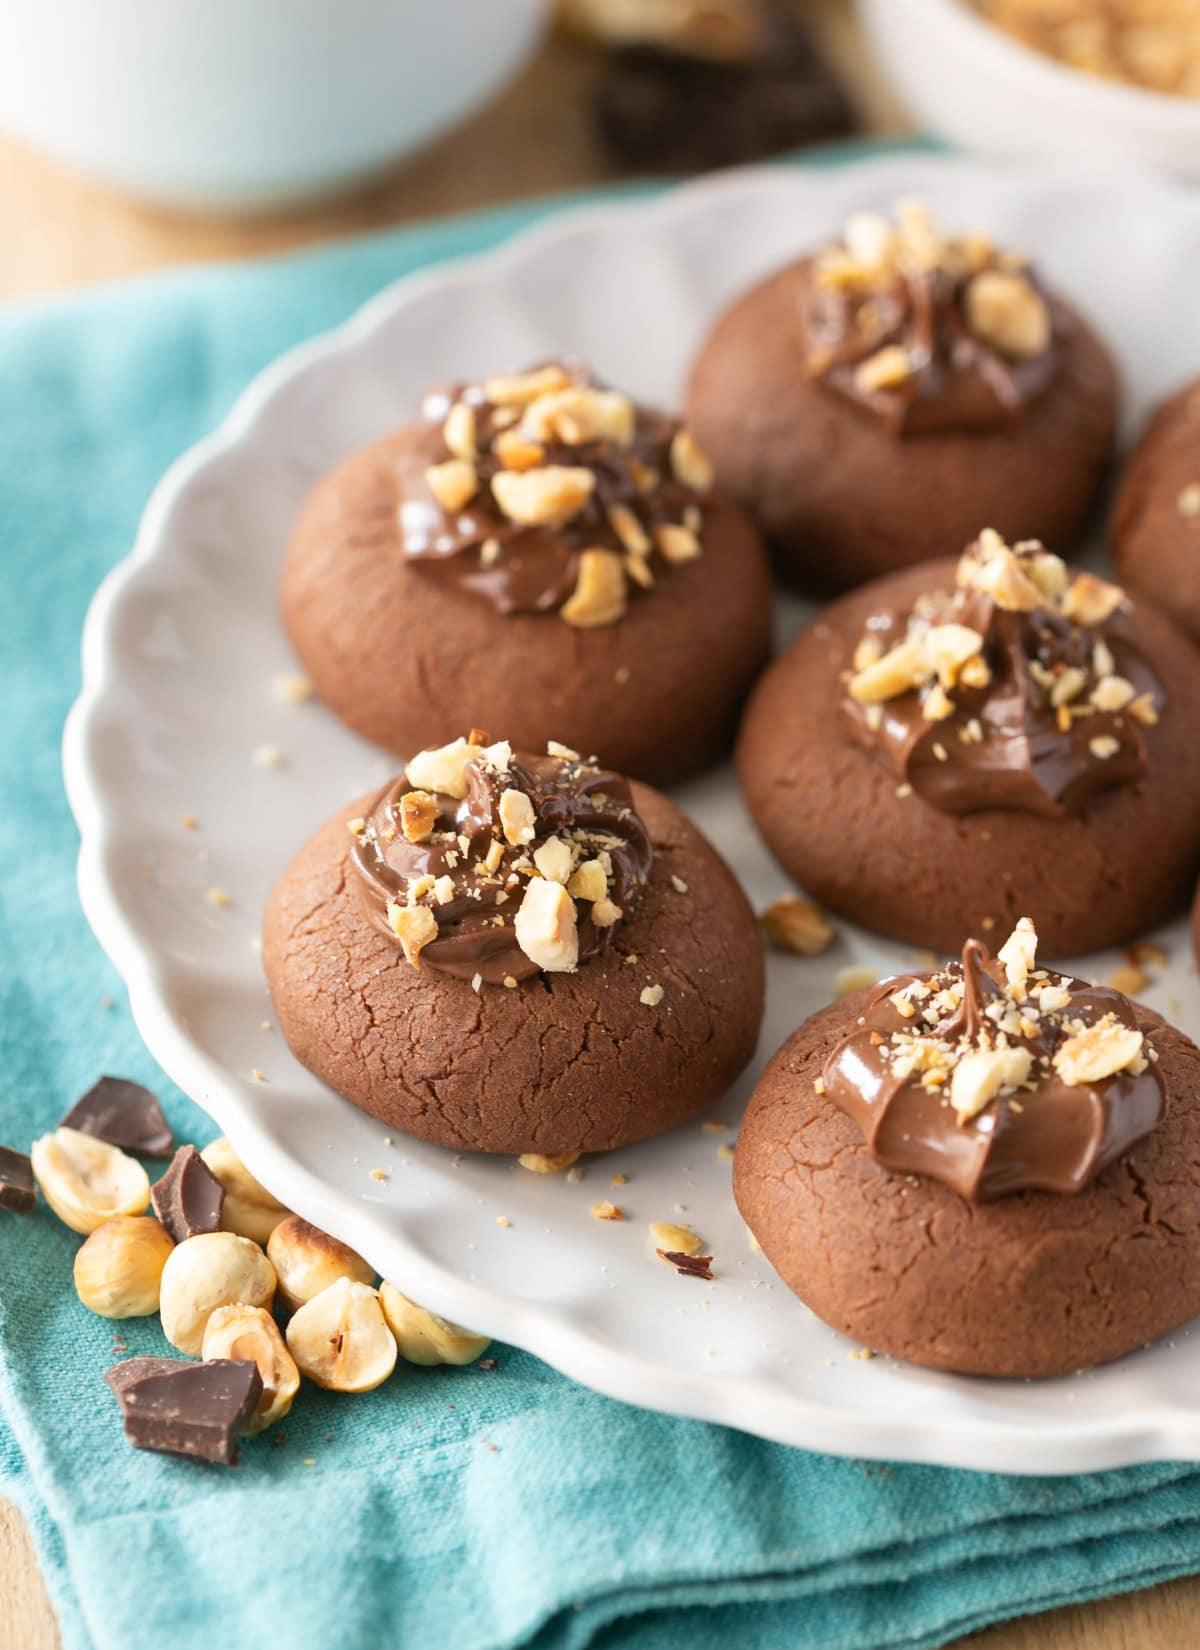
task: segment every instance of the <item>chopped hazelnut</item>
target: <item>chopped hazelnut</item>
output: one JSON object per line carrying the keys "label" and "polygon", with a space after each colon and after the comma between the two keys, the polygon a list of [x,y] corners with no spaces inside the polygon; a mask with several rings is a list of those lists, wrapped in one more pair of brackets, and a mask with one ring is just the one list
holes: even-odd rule
{"label": "chopped hazelnut", "polygon": [[654,529],[654,545],[664,560],[673,565],[681,564],[697,558],[701,553],[700,541],[693,529],[681,524],[665,524]]}
{"label": "chopped hazelnut", "polygon": [[1135,688],[1127,679],[1116,675],[1106,675],[1099,680],[1090,697],[1090,701],[1095,708],[1103,712],[1117,712],[1125,708],[1135,697]]}
{"label": "chopped hazelnut", "polygon": [[493,442],[495,451],[507,471],[523,471],[535,469],[544,464],[546,456],[545,448],[539,443],[530,440],[517,429],[502,431]]}
{"label": "chopped hazelnut", "polygon": [[997,953],[998,961],[1004,965],[1008,987],[1020,998],[1024,994],[1029,976],[1036,964],[1037,936],[1032,920],[1024,916],[1017,923],[1011,934]]}
{"label": "chopped hazelnut", "polygon": [[956,1064],[950,1084],[950,1102],[961,1124],[976,1116],[1002,1089],[1018,1087],[1028,1079],[1033,1057],[1030,1048],[1019,1047],[1000,1049],[980,1049],[966,1055]]}
{"label": "chopped hazelnut", "polygon": [[1178,514],[1186,519],[1194,519],[1200,516],[1200,482],[1194,482],[1185,486],[1178,495],[1176,501],[1176,506]]}
{"label": "chopped hazelnut", "polygon": [[582,863],[578,866],[567,884],[568,892],[572,897],[596,903],[607,896],[608,879],[604,867],[598,859],[591,859]]}
{"label": "chopped hazelnut", "polygon": [[413,905],[403,906],[392,900],[387,907],[388,923],[399,940],[405,958],[412,967],[419,968],[420,951],[437,936],[437,919],[427,906]]}
{"label": "chopped hazelnut", "polygon": [[573,972],[578,965],[578,938],[576,905],[563,885],[536,876],[528,885],[515,919],[514,930],[519,948],[537,967],[547,972]]}
{"label": "chopped hazelnut", "polygon": [[763,914],[760,920],[770,942],[779,949],[806,956],[814,956],[826,950],[836,937],[836,931],[823,910],[814,902],[797,895],[786,895],[775,901]]}
{"label": "chopped hazelnut", "polygon": [[591,498],[595,485],[595,473],[588,468],[551,465],[523,471],[502,470],[493,476],[491,486],[497,502],[508,519],[523,525],[563,525],[581,511]]}
{"label": "chopped hazelnut", "polygon": [[60,1220],[77,1233],[88,1235],[118,1216],[140,1216],[150,1201],[149,1180],[143,1168],[132,1156],[90,1134],[61,1126],[35,1141],[31,1149],[32,1170],[46,1201]]}
{"label": "chopped hazelnut", "polygon": [[577,1151],[558,1155],[547,1155],[539,1153],[523,1153],[518,1159],[520,1166],[531,1172],[542,1174],[557,1172],[570,1167],[579,1160],[581,1153]]}
{"label": "chopped hazelnut", "polygon": [[852,995],[877,983],[878,975],[874,969],[861,966],[848,966],[837,971],[834,980],[834,996],[839,999]]}
{"label": "chopped hazelnut", "polygon": [[594,902],[591,909],[591,917],[595,926],[599,928],[612,927],[623,915],[622,909],[606,897]]}
{"label": "chopped hazelnut", "polygon": [[574,861],[574,852],[570,843],[562,837],[551,837],[534,851],[533,858],[540,875],[548,880],[566,885],[570,878]]}
{"label": "chopped hazelnut", "polygon": [[425,475],[426,484],[438,504],[449,514],[458,514],[478,491],[478,476],[474,465],[469,460],[454,458],[427,468]]}
{"label": "chopped hazelnut", "polygon": [[856,388],[865,393],[895,389],[906,383],[912,376],[912,363],[908,350],[900,345],[895,344],[885,346],[861,362],[855,369],[854,380]]}
{"label": "chopped hazelnut", "polygon": [[527,406],[520,428],[535,441],[553,441],[570,446],[582,445],[592,441],[609,441],[622,448],[632,445],[636,426],[636,409],[628,397],[615,391],[604,391],[576,384],[541,396]]}
{"label": "chopped hazelnut", "polygon": [[488,400],[498,406],[522,406],[535,401],[538,397],[567,387],[571,382],[568,374],[561,365],[551,364],[523,375],[494,376],[485,380],[483,387]]}
{"label": "chopped hazelnut", "polygon": [[1142,1033],[1121,1024],[1111,1013],[1060,1044],[1054,1054],[1053,1064],[1063,1082],[1070,1086],[1091,1084],[1113,1075],[1129,1066],[1141,1056],[1144,1042]]}
{"label": "chopped hazelnut", "polygon": [[1098,625],[1110,617],[1124,602],[1124,592],[1119,586],[1086,572],[1077,575],[1068,588],[1063,598],[1063,610],[1067,617],[1084,626]]}
{"label": "chopped hazelnut", "polygon": [[639,1000],[644,1006],[656,1007],[661,1003],[664,995],[664,989],[661,984],[652,984],[643,988],[640,994]]}
{"label": "chopped hazelnut", "polygon": [[931,627],[925,638],[925,652],[929,665],[936,674],[943,689],[953,689],[963,664],[981,652],[984,640],[982,635],[970,627],[956,623],[944,623]]}
{"label": "chopped hazelnut", "polygon": [[896,697],[917,687],[925,681],[929,673],[925,650],[920,641],[911,637],[892,648],[874,663],[859,671],[852,677],[848,685],[849,695],[857,702],[865,704],[878,703]]}
{"label": "chopped hazelnut", "polygon": [[1108,735],[1102,735],[1091,739],[1089,743],[1089,749],[1092,755],[1099,760],[1109,760],[1120,751],[1120,743],[1115,737]]}
{"label": "chopped hazelnut", "polygon": [[703,1240],[694,1233],[688,1226],[665,1222],[650,1222],[649,1232],[656,1249],[692,1256],[699,1253],[703,1247]]}
{"label": "chopped hazelnut", "polygon": [[447,448],[453,457],[465,461],[473,461],[476,456],[476,418],[474,410],[466,403],[459,401],[452,406],[443,424],[442,435]]}
{"label": "chopped hazelnut", "polygon": [[616,1221],[624,1219],[623,1211],[610,1201],[605,1200],[592,1204],[591,1211],[593,1217],[599,1220],[610,1221]]}
{"label": "chopped hazelnut", "polygon": [[465,775],[465,764],[479,756],[479,749],[460,738],[447,745],[420,752],[409,761],[405,770],[407,780],[415,789],[444,794],[460,800],[466,796],[467,786]]}
{"label": "chopped hazelnut", "polygon": [[521,790],[509,789],[501,794],[498,805],[499,818],[505,839],[511,846],[522,846],[532,842],[535,833],[536,815],[531,798]]}
{"label": "chopped hazelnut", "polygon": [[617,503],[610,508],[608,517],[610,526],[624,549],[631,555],[640,556],[648,555],[652,547],[651,541],[637,516],[628,505]]}
{"label": "chopped hazelnut", "polygon": [[672,439],[670,452],[671,468],[676,480],[682,485],[700,493],[706,493],[711,489],[714,479],[713,466],[696,442],[694,437],[688,429],[680,428]]}
{"label": "chopped hazelnut", "polygon": [[1029,281],[1019,274],[996,270],[985,270],[973,277],[965,291],[964,305],[968,323],[974,333],[1009,358],[1019,360],[1028,359],[1043,353],[1050,345],[1052,326],[1048,306]]}
{"label": "chopped hazelnut", "polygon": [[580,553],[576,588],[560,610],[561,617],[575,628],[594,628],[612,624],[621,618],[627,607],[627,591],[621,558],[614,552],[601,548],[588,548]]}
{"label": "chopped hazelnut", "polygon": [[425,840],[431,833],[437,821],[439,809],[435,797],[427,791],[413,790],[403,795],[400,801],[400,818],[402,833],[407,841],[415,843]]}

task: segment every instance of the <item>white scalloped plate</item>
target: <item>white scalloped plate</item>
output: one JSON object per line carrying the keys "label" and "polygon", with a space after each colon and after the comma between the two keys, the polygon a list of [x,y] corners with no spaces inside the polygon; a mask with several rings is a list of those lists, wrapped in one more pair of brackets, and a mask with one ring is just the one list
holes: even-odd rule
{"label": "white scalloped plate", "polygon": [[[266,892],[296,846],[336,804],[386,775],[391,763],[344,730],[321,706],[280,703],[272,680],[294,667],[274,612],[275,569],[295,511],[311,482],[340,455],[411,414],[427,381],[505,369],[568,349],[635,394],[677,401],[689,357],[717,306],[751,279],[835,229],[849,211],[919,191],[954,225],[982,223],[1036,255],[1058,285],[1082,299],[1121,353],[1134,413],[1200,361],[1194,273],[1200,265],[1200,198],[1155,182],[1030,173],[941,158],[890,157],[824,172],[774,169],[721,177],[652,201],[574,211],[488,255],[428,272],[386,291],[343,328],[291,352],[253,383],[220,430],[173,466],[150,502],[133,553],[100,588],[85,626],[83,692],[67,726],[64,767],[81,834],[80,890],[91,925],[128,984],[139,1030],[166,1071],[213,1116],[257,1175],[290,1206],[361,1250],[381,1272],[440,1312],[531,1350],[578,1380],[616,1397],[829,1452],[1038,1473],[1088,1470],[1165,1457],[1200,1458],[1200,1340],[1184,1333],[1097,1372],[1039,1384],[961,1379],[866,1359],[794,1301],[750,1243],[730,1197],[725,1134],[693,1126],[589,1164],[582,1184],[394,1139],[299,1068],[272,1029],[254,941]],[[890,972],[911,960],[904,950],[846,929],[833,953],[815,960],[773,959],[762,1058],[830,995],[834,970],[851,962]],[[737,867],[757,907],[783,891],[725,772],[686,790],[681,800]],[[711,1285],[680,1277],[653,1257],[646,1223],[673,1217],[689,1220],[717,1257]],[[1182,922],[1163,937],[1174,962],[1147,1000],[1200,1032],[1200,999]],[[619,1172],[625,1223],[598,1223],[588,1212]],[[282,768],[255,767],[251,751],[268,743],[287,753]],[[753,1072],[719,1112],[735,1125]],[[205,902],[211,886],[232,894],[227,909]],[[1100,974],[1116,960],[1091,958],[1083,967]]]}

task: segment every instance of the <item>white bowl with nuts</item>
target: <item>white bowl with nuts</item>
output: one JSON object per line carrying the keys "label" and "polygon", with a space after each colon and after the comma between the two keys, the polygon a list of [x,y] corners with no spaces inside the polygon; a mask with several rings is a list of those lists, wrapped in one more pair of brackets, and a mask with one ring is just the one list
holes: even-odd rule
{"label": "white bowl with nuts", "polygon": [[[1030,47],[992,23],[970,0],[858,0],[858,11],[881,65],[922,126],[968,149],[999,156],[1065,156],[1149,166],[1189,178],[1200,178],[1200,97],[1169,94],[1076,67]],[[1082,0],[1073,8],[1062,8],[1064,23],[1073,19],[1102,28],[1100,9]]]}

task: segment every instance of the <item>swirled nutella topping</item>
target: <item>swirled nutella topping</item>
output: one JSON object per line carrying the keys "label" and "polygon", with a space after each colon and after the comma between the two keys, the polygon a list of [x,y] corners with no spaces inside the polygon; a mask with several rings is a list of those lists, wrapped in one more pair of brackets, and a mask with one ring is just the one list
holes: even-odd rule
{"label": "swirled nutella topping", "polygon": [[485,598],[504,614],[554,612],[579,629],[608,625],[622,618],[632,594],[652,590],[663,573],[702,554],[706,497],[712,485],[711,467],[686,428],[601,385],[579,365],[551,363],[519,376],[496,377],[429,394],[423,407],[422,437],[399,464],[401,534],[405,556]]}
{"label": "swirled nutella topping", "polygon": [[961,960],[933,975],[893,977],[872,992],[853,1030],[831,1054],[822,1077],[825,1093],[857,1123],[878,1162],[895,1172],[929,1174],[970,1200],[981,1201],[1028,1189],[1075,1193],[1157,1125],[1164,1102],[1156,1052],[1137,1024],[1132,1003],[1118,992],[1036,967],[1036,934],[1030,920],[1023,918],[993,961],[980,941],[968,941]]}
{"label": "swirled nutella topping", "polygon": [[909,612],[884,610],[870,616],[855,652],[843,707],[853,737],[892,766],[903,784],[946,813],[964,813],[987,808],[1011,808],[1055,817],[1078,812],[1102,789],[1138,782],[1148,768],[1143,729],[1156,723],[1166,696],[1136,643],[1123,590],[1089,573],[1073,574],[1036,540],[1010,546],[988,529],[959,561],[955,591],[924,595]]}
{"label": "swirled nutella topping", "polygon": [[1052,380],[1057,368],[1057,340],[1071,324],[1065,309],[1048,298],[1020,257],[996,249],[984,233],[945,236],[920,201],[899,204],[895,223],[872,212],[856,214],[846,223],[843,239],[813,259],[802,314],[810,374],[881,421],[896,437],[935,432],[997,429],[1015,424]]}
{"label": "swirled nutella topping", "polygon": [[541,972],[571,972],[609,947],[616,931],[638,903],[652,864],[652,846],[625,779],[552,742],[545,756],[524,755],[474,729],[470,737],[414,756],[403,775],[382,790],[365,818],[352,821],[352,859],[366,913],[375,926],[398,941],[408,962],[483,984],[514,985]]}

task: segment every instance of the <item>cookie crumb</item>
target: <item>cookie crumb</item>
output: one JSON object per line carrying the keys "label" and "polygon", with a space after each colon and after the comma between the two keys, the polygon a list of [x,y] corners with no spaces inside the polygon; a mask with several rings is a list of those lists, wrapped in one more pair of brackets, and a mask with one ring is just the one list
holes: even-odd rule
{"label": "cookie crumb", "polygon": [[871,1348],[863,1347],[851,1351],[849,1355],[853,1360],[865,1361],[874,1359],[877,1355]]}
{"label": "cookie crumb", "polygon": [[677,893],[683,895],[688,893],[688,885],[686,881],[677,875],[672,874],[671,881],[673,887]]}
{"label": "cookie crumb", "polygon": [[610,1183],[614,1185],[624,1185],[628,1183],[628,1177],[623,1173],[618,1172],[612,1175]]}
{"label": "cookie crumb", "polygon": [[723,1121],[718,1119],[706,1119],[700,1125],[702,1132],[711,1133],[723,1133],[728,1129],[729,1125]]}
{"label": "cookie crumb", "polygon": [[660,1004],[664,995],[664,990],[661,984],[652,984],[643,988],[640,994],[639,1000],[643,1005],[654,1007]]}
{"label": "cookie crumb", "polygon": [[724,1142],[717,1147],[716,1154],[717,1158],[721,1160],[732,1160],[734,1156],[734,1146],[728,1142]]}
{"label": "cookie crumb", "polygon": [[233,903],[231,895],[221,887],[212,887],[207,892],[205,896],[207,903],[214,908],[221,909],[230,907]]}

